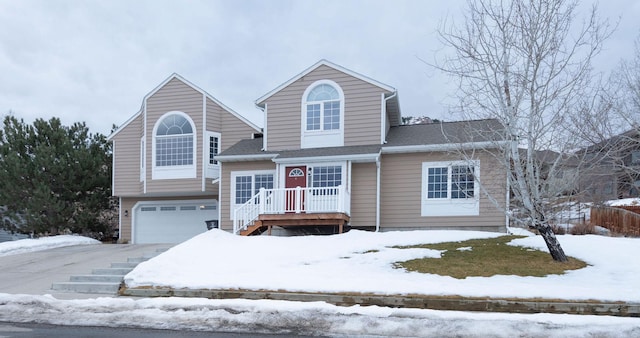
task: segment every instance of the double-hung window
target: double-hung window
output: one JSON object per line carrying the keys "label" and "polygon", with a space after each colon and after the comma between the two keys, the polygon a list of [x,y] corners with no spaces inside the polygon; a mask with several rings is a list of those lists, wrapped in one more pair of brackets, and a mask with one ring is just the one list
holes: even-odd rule
{"label": "double-hung window", "polygon": [[274,185],[274,171],[257,171],[253,172],[232,172],[232,192],[231,205],[240,206],[248,201],[259,192],[261,188],[269,189],[273,189]]}
{"label": "double-hung window", "polygon": [[427,162],[423,163],[422,177],[422,183],[421,212],[422,216],[467,216],[479,214],[479,200],[478,196],[479,192],[478,180],[479,174],[479,161],[457,161],[455,162]]}

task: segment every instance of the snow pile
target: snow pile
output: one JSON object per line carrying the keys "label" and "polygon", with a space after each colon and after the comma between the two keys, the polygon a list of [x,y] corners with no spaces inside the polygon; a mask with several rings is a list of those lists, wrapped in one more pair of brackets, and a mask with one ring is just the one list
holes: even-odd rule
{"label": "snow pile", "polygon": [[543,314],[521,314],[469,312],[387,308],[374,306],[363,307],[359,306],[342,307],[320,302],[309,303],[267,300],[214,300],[198,298],[157,298],[151,299],[103,298],[79,300],[58,300],[50,296],[10,295],[0,293],[0,322],[33,322],[63,325],[102,326],[168,329],[186,331],[210,331],[330,336],[348,336],[473,337],[631,337],[640,335],[640,319],[603,316]]}
{"label": "snow pile", "polygon": [[640,198],[627,198],[625,199],[614,200],[608,201],[606,204],[610,206],[640,206]]}
{"label": "snow pile", "polygon": [[[261,236],[253,237],[241,237],[214,229],[191,239],[146,262],[142,263],[124,278],[129,287],[149,286],[200,289],[221,289],[278,290],[317,292],[355,292],[385,294],[404,294],[457,295],[473,297],[556,298],[569,300],[640,301],[640,288],[636,287],[640,276],[640,264],[632,264],[634,257],[640,257],[640,239],[602,237],[598,236],[557,236],[567,254],[586,261],[590,266],[577,271],[543,277],[498,276],[457,279],[451,277],[405,271],[393,267],[394,262],[426,257],[440,258],[441,251],[426,249],[399,249],[392,246],[411,245],[503,236],[499,233],[462,231],[411,231],[379,233],[356,231],[330,236],[280,237]],[[539,235],[516,240],[512,244],[547,250],[543,240]]]}
{"label": "snow pile", "polygon": [[0,243],[0,256],[5,256],[38,251],[67,246],[79,245],[100,244],[99,241],[87,237],[70,235],[61,235],[59,236],[43,237],[35,239],[25,239],[14,241]]}

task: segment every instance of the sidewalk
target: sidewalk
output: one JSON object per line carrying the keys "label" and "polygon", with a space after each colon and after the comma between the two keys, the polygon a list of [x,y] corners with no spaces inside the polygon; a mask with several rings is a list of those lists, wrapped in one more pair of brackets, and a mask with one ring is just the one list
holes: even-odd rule
{"label": "sidewalk", "polygon": [[109,295],[59,292],[50,289],[54,282],[67,282],[70,276],[81,274],[90,274],[93,269],[109,267],[112,262],[126,262],[127,258],[140,256],[154,251],[158,248],[165,248],[171,245],[163,244],[135,245],[131,244],[99,244],[97,245],[84,245],[70,246],[6,256],[0,256],[0,266],[3,270],[0,274],[0,293],[41,295],[50,294],[59,299],[81,299],[101,297],[109,297]]}

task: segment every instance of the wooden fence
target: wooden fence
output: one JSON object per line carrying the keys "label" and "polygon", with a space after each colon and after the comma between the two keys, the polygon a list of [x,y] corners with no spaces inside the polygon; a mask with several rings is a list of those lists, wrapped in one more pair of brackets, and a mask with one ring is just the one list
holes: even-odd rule
{"label": "wooden fence", "polygon": [[629,210],[624,210],[628,207],[616,207],[598,206],[596,207],[591,207],[590,219],[592,224],[604,227],[616,234],[620,234],[626,236],[632,236],[636,237],[640,236],[640,214],[634,212]]}

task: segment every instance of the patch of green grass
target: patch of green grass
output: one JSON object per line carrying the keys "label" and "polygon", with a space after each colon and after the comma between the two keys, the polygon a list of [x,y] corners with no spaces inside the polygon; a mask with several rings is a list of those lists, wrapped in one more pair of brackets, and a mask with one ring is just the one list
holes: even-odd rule
{"label": "patch of green grass", "polygon": [[[460,279],[475,276],[489,277],[495,275],[542,276],[553,274],[563,274],[569,270],[576,270],[586,267],[587,263],[569,256],[569,261],[565,263],[555,262],[548,253],[523,247],[507,245],[511,240],[521,237],[517,236],[502,236],[497,238],[481,239],[476,239],[459,242],[450,242],[399,247],[395,248],[424,248],[444,251],[441,258],[428,258],[416,259],[403,262],[397,262],[395,266],[411,271],[449,276]],[[464,250],[457,250],[464,247]]]}

